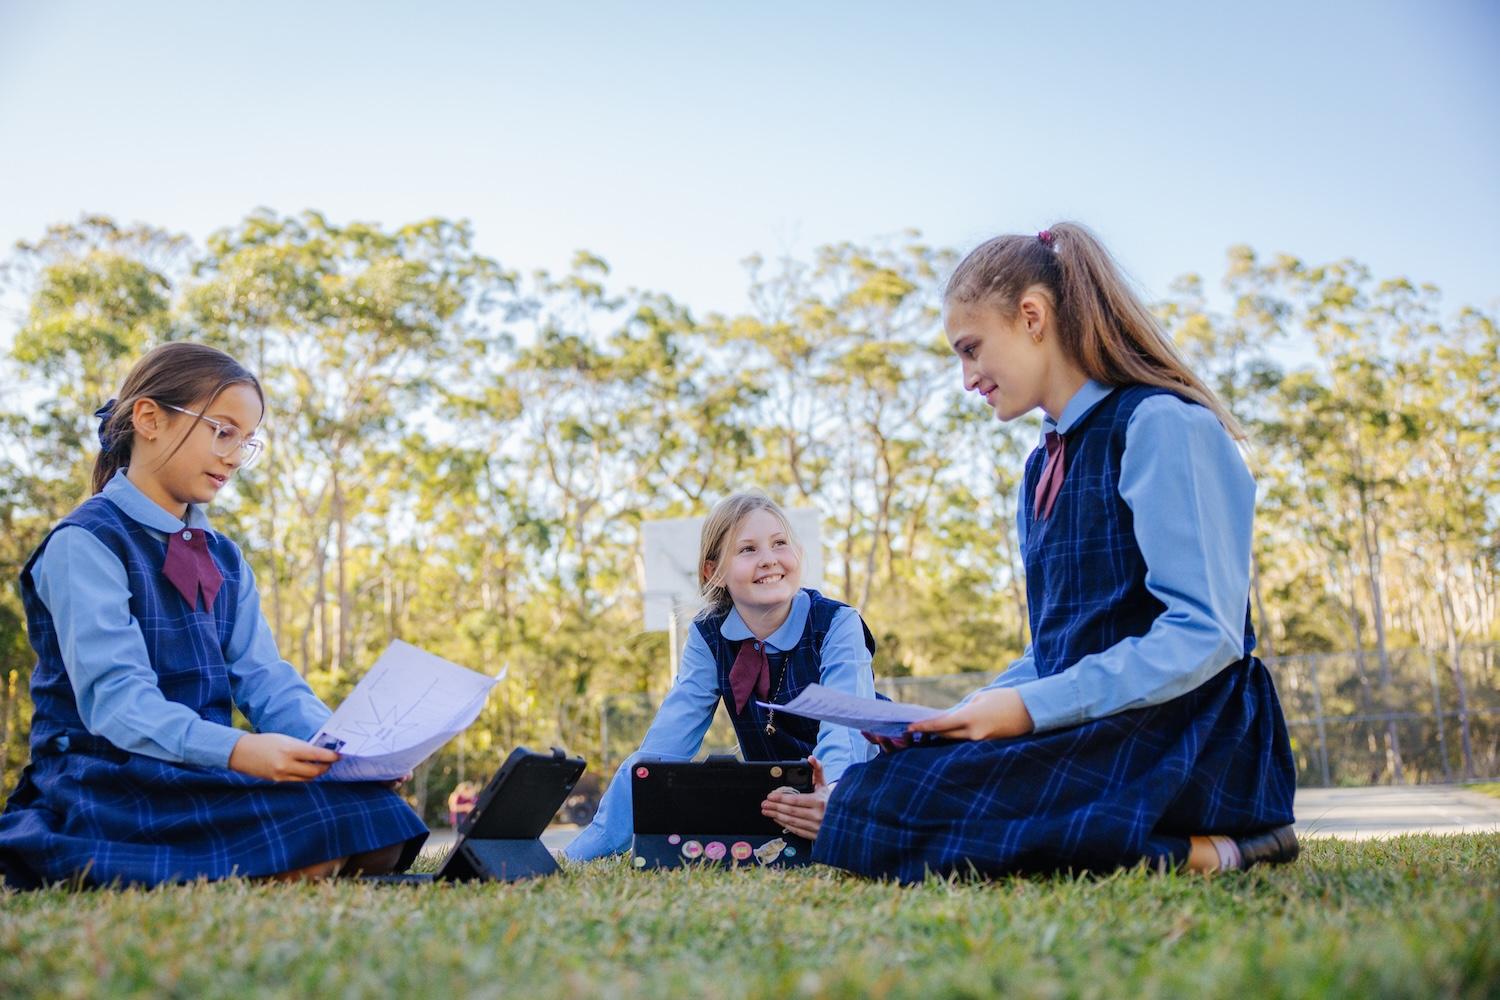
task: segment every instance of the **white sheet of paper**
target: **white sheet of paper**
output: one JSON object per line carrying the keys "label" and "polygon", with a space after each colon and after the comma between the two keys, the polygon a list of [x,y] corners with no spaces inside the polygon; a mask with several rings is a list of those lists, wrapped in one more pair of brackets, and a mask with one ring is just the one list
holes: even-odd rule
{"label": "white sheet of paper", "polygon": [[880,735],[895,737],[904,734],[909,723],[942,714],[946,709],[860,697],[814,683],[809,685],[790,702],[784,705],[774,705],[764,702],[757,702],[763,707],[774,708],[778,711],[810,718]]}
{"label": "white sheet of paper", "polygon": [[310,742],[339,751],[341,758],[325,773],[324,779],[346,781],[393,780],[404,776],[476,719],[490,691],[501,678],[480,674],[397,640],[387,648]]}

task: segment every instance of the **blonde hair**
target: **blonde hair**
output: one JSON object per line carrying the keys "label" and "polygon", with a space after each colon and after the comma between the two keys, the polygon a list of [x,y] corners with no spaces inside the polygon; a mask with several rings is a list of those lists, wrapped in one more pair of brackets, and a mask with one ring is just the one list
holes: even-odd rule
{"label": "blonde hair", "polygon": [[[733,534],[746,517],[757,511],[767,511],[779,521],[790,543],[800,558],[803,553],[802,547],[784,510],[762,490],[752,489],[731,494],[718,502],[706,517],[701,531],[698,567],[702,607],[697,616],[699,620],[726,613],[733,604],[726,583],[729,549],[733,542]],[[711,561],[715,565],[711,574],[706,569]]]}
{"label": "blonde hair", "polygon": [[997,309],[1012,318],[1026,289],[1040,284],[1052,297],[1062,349],[1088,377],[1107,385],[1143,384],[1166,389],[1210,409],[1233,438],[1246,437],[1237,421],[1207,385],[1194,375],[1144,304],[1137,297],[1109,252],[1089,229],[1077,223],[1061,222],[1036,235],[1011,234],[995,237],[978,246],[962,260],[948,282],[944,296],[945,304],[977,305]]}

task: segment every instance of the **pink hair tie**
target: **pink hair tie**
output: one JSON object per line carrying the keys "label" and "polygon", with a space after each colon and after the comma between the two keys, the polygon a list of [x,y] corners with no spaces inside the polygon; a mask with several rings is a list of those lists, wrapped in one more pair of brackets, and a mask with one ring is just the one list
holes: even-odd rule
{"label": "pink hair tie", "polygon": [[1043,244],[1050,247],[1054,242],[1054,236],[1050,229],[1040,231],[1037,235],[1037,239]]}

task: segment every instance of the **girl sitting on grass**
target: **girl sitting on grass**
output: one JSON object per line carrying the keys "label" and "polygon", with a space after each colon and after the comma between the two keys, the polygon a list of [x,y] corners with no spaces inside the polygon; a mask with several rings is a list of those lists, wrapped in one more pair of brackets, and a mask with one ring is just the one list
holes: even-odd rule
{"label": "girl sitting on grass", "polygon": [[[339,756],[307,742],[331,713],[281,657],[259,604],[253,575],[235,543],[211,527],[203,510],[236,473],[260,456],[264,398],[257,378],[221,351],[187,342],[157,347],[132,367],[116,399],[98,411],[101,450],[94,467],[93,496],[55,526],[27,562],[20,579],[30,641],[38,657],[32,676],[31,760],[0,817],[0,870],[11,884],[28,887],[67,879],[93,885],[142,885],[241,876],[311,877],[353,872],[386,873],[410,864],[428,831],[395,791],[378,783],[315,782]],[[237,705],[257,731],[247,733],[230,725]]]}
{"label": "girl sitting on grass", "polygon": [[1062,224],[1034,236],[1008,235],[989,240],[962,260],[945,292],[945,327],[968,390],[978,393],[1002,421],[1043,409],[1043,440],[1027,462],[1019,517],[1032,641],[1021,659],[955,709],[909,728],[937,742],[882,741],[892,752],[849,770],[837,788],[800,796],[772,793],[766,814],[814,842],[814,859],[864,875],[914,881],[928,874],[1104,869],[1145,861],[1206,872],[1294,859],[1298,849],[1293,830],[1294,763],[1272,678],[1257,657],[1249,612],[1250,549],[1255,487],[1235,444],[1239,427],[1209,389],[1189,371],[1094,236],[1082,226]]}
{"label": "girl sitting on grass", "polygon": [[699,750],[721,698],[730,714],[744,759],[758,762],[811,758],[819,784],[836,783],[851,764],[866,760],[872,749],[857,731],[776,712],[757,703],[785,704],[814,682],[859,696],[874,697],[872,662],[876,642],[856,610],[801,586],[802,551],[784,511],[761,491],[735,493],[718,503],[705,520],[701,534],[699,567],[704,608],[695,621],[683,652],[679,674],[637,752],[620,765],[592,822],[563,852],[571,860],[586,860],[629,849],[634,830],[629,769],[641,755],[676,761],[690,760]]}

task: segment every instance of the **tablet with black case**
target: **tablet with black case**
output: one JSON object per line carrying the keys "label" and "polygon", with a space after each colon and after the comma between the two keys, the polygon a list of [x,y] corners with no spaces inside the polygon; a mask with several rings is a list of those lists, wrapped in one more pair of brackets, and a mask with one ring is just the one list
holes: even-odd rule
{"label": "tablet with black case", "polygon": [[512,881],[551,874],[559,868],[540,838],[586,768],[586,762],[555,747],[547,754],[517,746],[476,798],[475,807],[457,827],[458,840],[441,869],[435,875],[407,874],[366,877],[366,881],[396,883],[443,881]]}
{"label": "tablet with black case", "polygon": [[495,879],[507,881],[555,872],[558,865],[539,839],[587,766],[581,758],[570,757],[557,747],[548,755],[517,746],[477,797],[474,808],[457,827],[458,841],[436,878],[443,880],[476,880]]}
{"label": "tablet with black case", "polygon": [[773,789],[787,785],[805,793],[813,791],[812,767],[806,760],[747,762],[732,758],[711,758],[702,762],[638,761],[631,770],[634,830],[633,863],[636,868],[672,868],[697,862],[734,867],[792,867],[810,863],[811,842],[786,832],[759,811],[761,803]]}

